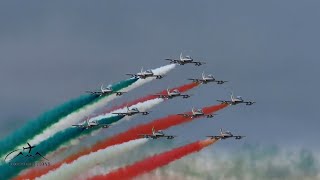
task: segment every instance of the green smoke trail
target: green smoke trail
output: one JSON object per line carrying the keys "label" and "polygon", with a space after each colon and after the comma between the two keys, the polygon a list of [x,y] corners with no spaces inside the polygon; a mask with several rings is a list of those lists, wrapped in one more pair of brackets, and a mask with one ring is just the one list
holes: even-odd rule
{"label": "green smoke trail", "polygon": [[[105,97],[105,96],[101,97],[92,95],[83,95],[76,99],[70,101],[49,111],[44,113],[36,119],[30,121],[21,128],[14,132],[12,134],[0,141],[0,156],[3,156],[14,148],[22,144],[26,143],[26,141],[32,138],[38,134],[44,131],[44,130],[68,115],[73,112],[77,111],[85,106],[96,102]],[[137,78],[129,78],[131,79],[124,80],[112,85],[113,91],[118,91],[132,84],[138,80]]]}
{"label": "green smoke trail", "polygon": [[[34,148],[32,150],[31,154],[34,155],[38,152],[43,156],[45,156],[63,145],[80,136],[83,135],[89,134],[98,129],[99,129],[99,127],[95,127],[90,129],[84,130],[83,131],[82,128],[79,128],[72,127],[57,133],[53,136],[44,141],[43,141]],[[27,166],[13,166],[7,163],[0,166],[0,179],[4,179],[8,178],[9,179],[13,177],[19,173],[21,171],[29,167]],[[42,159],[42,157],[40,156],[35,156],[31,158],[27,158],[24,156],[16,156],[18,157],[12,159],[9,163],[17,163],[26,162],[30,163],[32,162],[36,162]],[[111,124],[118,121],[124,117],[125,116],[110,116],[112,117],[105,118],[99,121],[99,123],[104,124]],[[27,154],[27,151],[23,153]]]}
{"label": "green smoke trail", "polygon": [[97,96],[89,95],[84,95],[77,98],[75,99],[65,103],[51,110],[44,113],[37,118],[32,120],[28,121],[28,123],[0,141],[0,156],[2,156],[9,151],[19,145],[26,142],[29,139],[33,137],[37,134],[42,130],[50,126],[56,122],[58,120],[66,116],[72,112],[92,102],[97,99]]}

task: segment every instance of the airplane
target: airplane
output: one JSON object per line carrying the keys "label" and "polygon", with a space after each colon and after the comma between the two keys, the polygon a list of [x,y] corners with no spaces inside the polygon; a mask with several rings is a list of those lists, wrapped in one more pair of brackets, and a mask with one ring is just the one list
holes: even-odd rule
{"label": "airplane", "polygon": [[192,80],[194,82],[202,84],[206,84],[210,82],[216,82],[218,84],[224,84],[224,83],[229,81],[217,80],[216,80],[212,74],[210,74],[206,76],[204,72],[202,74],[202,78],[200,79],[195,79],[191,78],[187,80]]}
{"label": "airplane", "polygon": [[127,74],[125,75],[129,75],[136,78],[145,79],[149,77],[156,77],[156,79],[161,79],[165,76],[161,75],[155,75],[153,71],[152,70],[148,70],[144,71],[142,67],[141,69],[141,72],[134,74]]}
{"label": "airplane", "polygon": [[244,101],[241,96],[234,97],[233,92],[231,95],[231,99],[230,101],[222,100],[217,100],[217,101],[222,103],[225,104],[234,105],[241,104],[241,103],[245,104],[249,106],[250,105],[252,105],[257,102],[249,101]]}
{"label": "airplane", "polygon": [[234,138],[238,140],[243,138],[247,136],[237,136],[233,135],[230,131],[223,132],[221,127],[220,129],[220,135],[216,136],[206,136],[212,139],[215,139],[219,140],[224,139],[222,140],[229,138]]}
{"label": "airplane", "polygon": [[192,108],[192,114],[177,114],[185,117],[195,118],[203,116],[207,116],[205,117],[210,118],[215,117],[213,116],[217,114],[205,114],[202,109],[196,109]]}
{"label": "airplane", "polygon": [[192,95],[185,94],[181,94],[181,92],[177,89],[173,89],[171,92],[168,87],[167,92],[167,94],[156,94],[154,95],[160,97],[158,98],[168,99],[172,99],[172,98],[181,96],[183,98],[188,98]]}
{"label": "airplane", "polygon": [[150,138],[154,139],[163,138],[172,139],[177,136],[167,135],[165,135],[162,130],[155,131],[154,126],[152,129],[152,134],[140,134],[139,136],[143,138]]}
{"label": "airplane", "polygon": [[86,91],[87,93],[91,93],[91,94],[100,96],[104,95],[108,95],[114,93],[118,96],[120,96],[125,93],[127,92],[113,91],[113,90],[111,86],[112,85],[109,85],[105,88],[103,88],[103,84],[102,83],[100,90],[102,91]]}
{"label": "airplane", "polygon": [[30,151],[36,146],[32,146],[28,143],[27,143],[29,147],[23,147],[23,150],[25,150],[29,149],[29,152],[28,153],[32,152]]}
{"label": "airplane", "polygon": [[172,64],[180,64],[178,65],[192,64],[192,63],[196,65],[194,66],[199,66],[203,64],[206,64],[206,62],[193,61],[195,60],[190,56],[186,56],[184,57],[181,52],[180,57],[179,59],[164,59],[171,62],[169,63]]}
{"label": "airplane", "polygon": [[85,130],[96,127],[100,127],[99,126],[103,128],[108,128],[111,126],[107,124],[101,124],[97,121],[89,121],[89,119],[85,119],[87,120],[85,121],[81,124],[75,125],[71,125],[76,127],[78,128],[82,128],[82,130]]}
{"label": "airplane", "polygon": [[135,107],[130,109],[129,108],[127,105],[127,112],[119,113],[111,113],[114,114],[126,116],[130,116],[141,113],[143,115],[147,115],[150,113],[145,111],[145,112],[140,111],[138,108]]}

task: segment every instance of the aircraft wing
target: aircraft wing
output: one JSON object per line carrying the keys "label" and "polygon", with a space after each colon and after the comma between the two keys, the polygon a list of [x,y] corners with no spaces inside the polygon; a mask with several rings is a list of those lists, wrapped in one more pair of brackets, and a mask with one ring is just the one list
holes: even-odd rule
{"label": "aircraft wing", "polygon": [[241,139],[247,136],[232,136],[236,139]]}
{"label": "aircraft wing", "polygon": [[232,103],[232,101],[220,100],[216,100],[219,102],[223,103],[224,104],[228,104]]}
{"label": "aircraft wing", "polygon": [[193,115],[187,114],[176,114],[178,115],[186,117],[191,117]]}
{"label": "aircraft wing", "polygon": [[118,91],[114,91],[112,92],[118,94],[116,95],[121,95],[125,93],[126,93],[128,92]]}
{"label": "aircraft wing", "polygon": [[104,94],[100,91],[86,91],[86,93],[89,93],[95,95],[99,95]]}
{"label": "aircraft wing", "polygon": [[224,137],[220,136],[205,136],[212,139],[222,139]]}
{"label": "aircraft wing", "polygon": [[166,136],[161,136],[168,139],[173,139],[178,136],[168,135],[164,135]]}
{"label": "aircraft wing", "polygon": [[133,77],[138,77],[138,75],[136,74],[125,74]]}
{"label": "aircraft wing", "polygon": [[197,82],[200,83],[204,81],[201,79],[196,79],[190,78],[187,80],[192,80],[193,82]]}
{"label": "aircraft wing", "polygon": [[247,102],[242,102],[245,103],[247,105],[252,105],[257,102],[249,101],[245,101]]}
{"label": "aircraft wing", "polygon": [[120,115],[124,115],[124,116],[129,114],[127,113],[122,113],[118,112],[120,113],[111,113],[113,114]]}
{"label": "aircraft wing", "polygon": [[140,137],[145,138],[153,138],[153,135],[149,134],[139,134]]}
{"label": "aircraft wing", "polygon": [[190,62],[193,63],[197,66],[199,66],[205,64],[206,64],[206,62],[194,61]]}
{"label": "aircraft wing", "polygon": [[158,96],[160,98],[166,98],[170,97],[166,94],[154,94],[154,96]]}
{"label": "aircraft wing", "polygon": [[218,83],[216,84],[223,84],[229,81],[218,80],[214,82]]}
{"label": "aircraft wing", "polygon": [[71,126],[78,127],[84,127],[84,125],[73,125]]}
{"label": "aircraft wing", "polygon": [[100,126],[104,128],[108,128],[112,125],[106,124],[98,124],[98,126]]}
{"label": "aircraft wing", "polygon": [[178,63],[180,61],[176,59],[164,59],[171,62],[172,63]]}
{"label": "aircraft wing", "polygon": [[180,96],[184,97],[182,98],[188,98],[192,96],[188,94],[181,94]]}

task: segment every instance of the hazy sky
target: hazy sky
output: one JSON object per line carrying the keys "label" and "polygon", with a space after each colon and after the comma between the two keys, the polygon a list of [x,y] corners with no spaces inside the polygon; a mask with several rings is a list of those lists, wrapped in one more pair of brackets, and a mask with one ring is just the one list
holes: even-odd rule
{"label": "hazy sky", "polygon": [[[320,88],[318,79],[320,63],[319,59],[320,25],[320,2],[315,0],[280,0],[258,1],[254,0],[214,1],[92,1],[0,1],[0,99],[1,117],[0,137],[2,138],[41,113],[82,94],[87,90],[94,90],[103,82],[107,84],[127,78],[124,74],[138,71],[141,67],[148,68],[155,68],[168,63],[162,59],[178,57],[181,50],[208,64],[204,66],[180,66],[163,79],[154,81],[127,94],[116,103],[134,99],[148,93],[153,93],[168,87],[173,87],[188,82],[186,78],[199,77],[203,71],[214,74],[218,79],[229,80],[228,84],[221,86],[210,84],[203,86],[192,91],[193,97],[187,100],[175,99],[157,106],[149,116],[135,119],[133,124],[188,110],[193,106],[198,107],[216,104],[216,100],[228,98],[228,90],[232,89],[236,94],[258,102],[253,107],[237,106],[221,111],[215,119],[203,120],[170,129],[169,132],[191,139],[202,139],[206,135],[215,134],[221,126],[237,133],[247,135],[246,143],[283,144],[287,146],[298,146],[318,148],[319,126],[319,118],[315,113],[320,110],[318,94]],[[234,144],[234,142],[224,142],[224,144]]]}

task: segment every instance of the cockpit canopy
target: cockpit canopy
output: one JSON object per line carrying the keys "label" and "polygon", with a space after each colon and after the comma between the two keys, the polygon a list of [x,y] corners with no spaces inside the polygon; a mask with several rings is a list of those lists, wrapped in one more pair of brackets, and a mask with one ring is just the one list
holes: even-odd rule
{"label": "cockpit canopy", "polygon": [[186,56],[185,57],[185,58],[190,59],[192,58],[190,57],[192,56],[188,55]]}
{"label": "cockpit canopy", "polygon": [[179,90],[176,89],[172,91],[175,93],[179,93]]}
{"label": "cockpit canopy", "polygon": [[146,73],[152,73],[152,70],[146,70]]}
{"label": "cockpit canopy", "polygon": [[202,109],[198,109],[197,112],[202,113],[203,113],[203,110]]}
{"label": "cockpit canopy", "polygon": [[211,74],[208,75],[209,78],[213,78],[213,75]]}
{"label": "cockpit canopy", "polygon": [[238,99],[242,100],[242,97],[241,96],[237,96],[237,100]]}
{"label": "cockpit canopy", "polygon": [[130,110],[137,111],[138,111],[138,108],[135,107]]}

